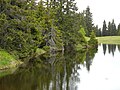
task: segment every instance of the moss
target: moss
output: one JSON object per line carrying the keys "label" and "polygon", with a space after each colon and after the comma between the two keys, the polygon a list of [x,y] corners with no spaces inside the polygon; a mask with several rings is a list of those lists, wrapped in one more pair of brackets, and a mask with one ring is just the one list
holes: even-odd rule
{"label": "moss", "polygon": [[6,69],[10,68],[15,67],[23,62],[20,61],[15,59],[15,57],[11,55],[7,52],[3,50],[0,50],[0,71],[2,69]]}

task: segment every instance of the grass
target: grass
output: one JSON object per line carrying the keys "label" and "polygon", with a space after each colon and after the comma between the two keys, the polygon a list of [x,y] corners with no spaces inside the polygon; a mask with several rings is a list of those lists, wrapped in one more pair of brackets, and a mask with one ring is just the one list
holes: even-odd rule
{"label": "grass", "polygon": [[109,44],[120,44],[120,36],[105,36],[103,37],[97,37],[98,41],[98,43]]}
{"label": "grass", "polygon": [[[0,70],[9,69],[17,66],[22,63],[24,63],[19,60],[16,60],[15,56],[12,55],[5,51],[6,50],[0,49]],[[36,56],[40,55],[46,52],[47,51],[45,51],[42,49],[37,49],[35,53]]]}
{"label": "grass", "polygon": [[5,51],[4,50],[0,50],[0,71],[2,69],[6,69],[14,67],[20,63],[21,63],[21,62],[17,60],[11,55]]}
{"label": "grass", "polygon": [[[96,37],[98,40],[99,45],[100,43],[107,44],[120,44],[120,36],[104,36],[102,37]],[[86,39],[88,42],[90,38],[88,37],[86,37]]]}

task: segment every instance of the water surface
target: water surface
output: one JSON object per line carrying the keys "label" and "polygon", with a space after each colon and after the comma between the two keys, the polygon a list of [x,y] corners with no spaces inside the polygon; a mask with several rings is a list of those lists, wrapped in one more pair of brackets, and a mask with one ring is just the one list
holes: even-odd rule
{"label": "water surface", "polygon": [[59,53],[52,55],[49,56],[49,55],[40,56],[30,60],[30,64],[29,62],[26,66],[19,68],[15,71],[7,75],[3,76],[0,77],[0,90],[120,90],[120,54],[119,49],[120,51],[120,46],[116,45],[107,45],[103,44],[105,45],[99,45],[98,47],[98,51],[97,49],[93,49],[88,51],[81,51],[77,52],[73,51],[66,53],[65,54]]}
{"label": "water surface", "polygon": [[120,90],[120,53],[119,49],[120,51],[120,46],[118,45],[106,45],[104,44],[98,47],[98,52],[96,53],[91,66],[90,68],[90,72],[87,72],[87,71],[83,66],[80,71],[79,69],[78,72],[80,73],[80,77],[79,77],[81,80],[81,82],[77,84],[78,86],[78,90]]}

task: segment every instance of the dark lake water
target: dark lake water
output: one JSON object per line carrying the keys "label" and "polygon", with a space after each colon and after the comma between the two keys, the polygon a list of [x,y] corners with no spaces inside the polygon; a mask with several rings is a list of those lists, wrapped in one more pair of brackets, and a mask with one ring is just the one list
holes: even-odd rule
{"label": "dark lake water", "polygon": [[4,71],[0,72],[0,90],[120,90],[120,45],[107,45],[103,44],[105,45],[99,45],[98,47],[98,51],[97,49],[93,49],[88,51],[81,51],[77,52],[73,51],[63,54],[61,53],[57,53],[53,55],[46,55],[40,56],[30,60],[30,63],[22,67],[15,69],[7,71]]}

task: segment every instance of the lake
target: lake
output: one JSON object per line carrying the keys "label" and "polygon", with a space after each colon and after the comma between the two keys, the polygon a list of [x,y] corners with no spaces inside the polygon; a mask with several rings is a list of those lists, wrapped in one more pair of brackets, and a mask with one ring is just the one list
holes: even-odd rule
{"label": "lake", "polygon": [[61,53],[57,53],[53,55],[45,55],[39,56],[33,59],[30,59],[30,62],[16,69],[9,70],[0,72],[0,90],[120,90],[120,45],[112,45],[100,44],[102,45],[98,45],[98,49],[93,49],[86,51],[85,50],[76,52],[75,51],[67,52],[63,54]]}

